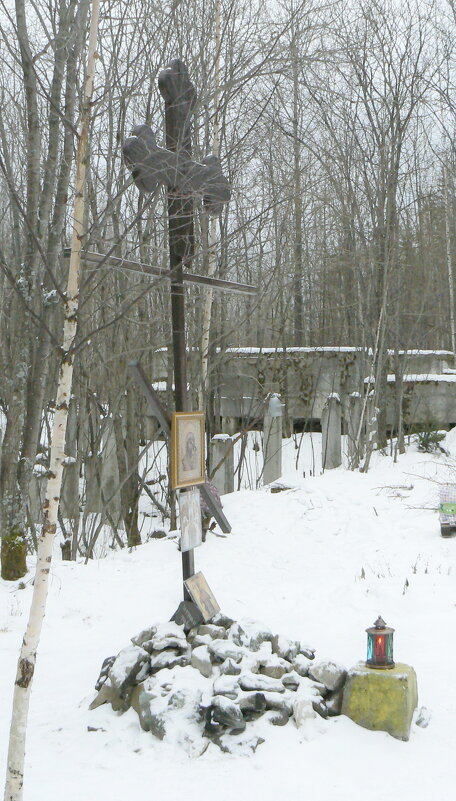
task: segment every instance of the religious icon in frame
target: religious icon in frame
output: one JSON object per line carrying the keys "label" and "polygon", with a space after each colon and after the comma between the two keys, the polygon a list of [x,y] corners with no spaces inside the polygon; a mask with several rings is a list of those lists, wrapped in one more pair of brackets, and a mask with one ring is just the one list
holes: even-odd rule
{"label": "religious icon in frame", "polygon": [[201,613],[205,622],[210,621],[219,610],[220,612],[220,607],[208,585],[203,573],[201,571],[187,578],[184,583],[193,601]]}
{"label": "religious icon in frame", "polygon": [[179,492],[179,510],[181,537],[180,538],[181,552],[185,552],[202,545],[202,518],[201,511],[200,494],[198,489],[191,489]]}
{"label": "religious icon in frame", "polygon": [[171,485],[173,489],[205,483],[204,423],[204,412],[176,412],[172,415],[171,438]]}

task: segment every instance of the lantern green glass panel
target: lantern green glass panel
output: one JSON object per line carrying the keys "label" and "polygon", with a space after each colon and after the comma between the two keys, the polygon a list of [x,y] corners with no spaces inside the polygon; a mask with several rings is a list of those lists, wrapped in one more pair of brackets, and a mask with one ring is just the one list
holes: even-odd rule
{"label": "lantern green glass panel", "polygon": [[374,653],[374,642],[373,637],[368,634],[367,641],[367,661],[368,663],[373,661]]}

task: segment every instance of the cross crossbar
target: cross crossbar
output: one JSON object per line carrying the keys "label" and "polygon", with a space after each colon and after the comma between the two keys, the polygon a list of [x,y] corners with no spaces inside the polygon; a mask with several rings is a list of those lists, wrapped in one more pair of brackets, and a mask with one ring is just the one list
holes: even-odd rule
{"label": "cross crossbar", "polygon": [[[83,261],[98,268],[99,266],[109,268],[119,268],[138,273],[167,278],[172,278],[171,271],[140,262],[134,261],[112,256],[107,257],[98,253],[89,251],[85,251],[80,255]],[[185,272],[183,274],[183,280],[188,283],[211,286],[215,289],[249,295],[257,295],[257,290],[256,286]],[[69,259],[71,251],[67,247],[64,251],[64,257]]]}

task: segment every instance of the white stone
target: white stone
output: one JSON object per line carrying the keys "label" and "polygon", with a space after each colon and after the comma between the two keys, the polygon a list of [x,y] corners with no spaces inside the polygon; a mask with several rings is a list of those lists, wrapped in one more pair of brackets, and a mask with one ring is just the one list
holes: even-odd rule
{"label": "white stone", "polygon": [[192,646],[195,647],[203,645],[208,645],[213,639],[210,635],[206,634],[207,635],[201,635],[197,634],[192,640]]}
{"label": "white stone", "polygon": [[163,650],[170,648],[176,648],[179,650],[186,650],[188,646],[187,642],[185,637],[179,637],[171,636],[163,637],[158,635],[153,637],[151,641],[152,650],[158,651]]}
{"label": "white stone", "polygon": [[155,628],[155,635],[159,637],[176,637],[180,639],[186,639],[184,630],[183,625],[178,624],[173,621],[167,621],[169,622],[161,623],[157,624]]}
{"label": "white stone", "polygon": [[313,703],[314,697],[308,685],[303,681],[296,693],[293,704],[293,716],[297,727],[302,728],[307,722],[316,718],[317,714],[313,707]]}
{"label": "white stone", "polygon": [[276,692],[265,692],[263,693],[266,703],[267,709],[286,711],[290,715],[292,714],[296,693],[287,691],[281,695]]}
{"label": "white stone", "polygon": [[158,652],[152,655],[150,660],[151,670],[155,672],[164,668],[168,668],[170,669],[176,666],[184,667],[190,663],[190,648],[188,652],[180,652],[176,650],[167,650]]}
{"label": "white stone", "polygon": [[299,686],[303,677],[297,673],[294,669],[282,676],[282,682],[284,686],[292,690],[296,690]]}
{"label": "white stone", "polygon": [[246,619],[241,619],[241,626],[245,633],[244,643],[253,651],[258,651],[264,642],[270,642],[273,637],[272,631],[262,623],[254,620]]}
{"label": "white stone", "polygon": [[291,641],[280,635],[275,635],[272,640],[272,648],[273,652],[282,658],[292,661],[297,655],[300,650],[300,644],[296,641]]}
{"label": "white stone", "polygon": [[213,690],[214,695],[222,695],[234,699],[236,698],[239,691],[239,685],[237,676],[223,674],[214,681]]}
{"label": "white stone", "polygon": [[263,691],[283,693],[285,689],[281,681],[262,674],[244,673],[239,677],[239,684],[242,689],[247,691],[256,690],[263,692]]}
{"label": "white stone", "polygon": [[322,659],[312,663],[309,668],[308,675],[317,681],[322,683],[328,690],[333,691],[338,690],[344,683],[347,673],[345,667],[329,659]]}
{"label": "white stone", "polygon": [[292,665],[297,674],[304,677],[308,675],[310,666],[312,665],[312,660],[309,659],[301,653],[298,653],[294,659]]}
{"label": "white stone", "polygon": [[143,646],[144,643],[151,640],[155,636],[157,629],[157,624],[150,627],[142,630],[138,634],[131,638],[132,643],[137,646]]}
{"label": "white stone", "polygon": [[232,659],[236,662],[239,662],[245,652],[244,649],[234,643],[224,639],[217,639],[208,644],[209,650],[217,660],[222,661],[228,658]]}
{"label": "white stone", "polygon": [[212,640],[219,639],[226,639],[227,635],[226,631],[222,626],[218,626],[213,624],[202,624],[198,626],[197,636],[209,636]]}
{"label": "white stone", "polygon": [[142,664],[149,659],[148,653],[142,648],[138,646],[132,645],[121,650],[117,656],[109,672],[109,676],[112,686],[119,691],[121,691],[130,678],[135,678],[140,669]]}
{"label": "white stone", "polygon": [[274,654],[266,659],[262,660],[262,663],[260,667],[260,673],[276,679],[281,679],[285,674],[290,672],[292,668],[291,664],[286,660]]}
{"label": "white stone", "polygon": [[207,678],[212,675],[212,665],[209,651],[207,645],[200,645],[192,650],[191,661],[191,665],[198,670],[201,674]]}

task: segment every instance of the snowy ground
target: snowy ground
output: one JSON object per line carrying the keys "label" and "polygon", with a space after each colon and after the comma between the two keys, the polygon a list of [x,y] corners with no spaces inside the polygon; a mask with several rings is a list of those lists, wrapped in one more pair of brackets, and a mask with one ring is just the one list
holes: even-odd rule
{"label": "snowy ground", "polygon": [[[367,476],[338,469],[319,475],[319,436],[313,436],[314,463],[310,476],[312,448],[308,437],[301,451],[299,471],[295,470],[294,442],[288,442],[284,478],[296,488],[279,494],[245,489],[224,498],[225,512],[234,530],[226,539],[212,535],[195,553],[197,569],[202,569],[224,612],[237,619],[247,617],[260,620],[276,631],[314,646],[318,657],[331,657],[348,667],[365,656],[365,630],[380,613],[395,630],[395,660],[413,665],[418,675],[419,703],[432,712],[429,727],[422,729],[413,724],[410,742],[404,743],[384,733],[366,731],[345,718],[319,719],[306,740],[293,724],[268,728],[267,740],[250,758],[225,755],[213,745],[197,760],[141,731],[134,711],[116,715],[107,705],[89,713],[94,684],[103,658],[119,651],[137,631],[154,622],[169,619],[180,601],[180,555],[174,540],[152,540],[132,553],[118,552],[86,565],[54,561],[52,583],[32,695],[26,762],[25,801],[122,801],[145,798],[230,801],[316,798],[320,801],[440,800],[452,798],[456,769],[454,760],[456,631],[455,555],[456,539],[441,539],[437,511],[439,482],[456,473],[456,436],[450,432],[446,442],[455,459],[419,454],[413,444],[395,466],[390,457],[377,455]],[[30,582],[22,591],[14,584],[0,582],[0,677],[3,701],[0,719],[0,787],[3,783],[12,690],[19,645],[24,631],[31,594]]]}

